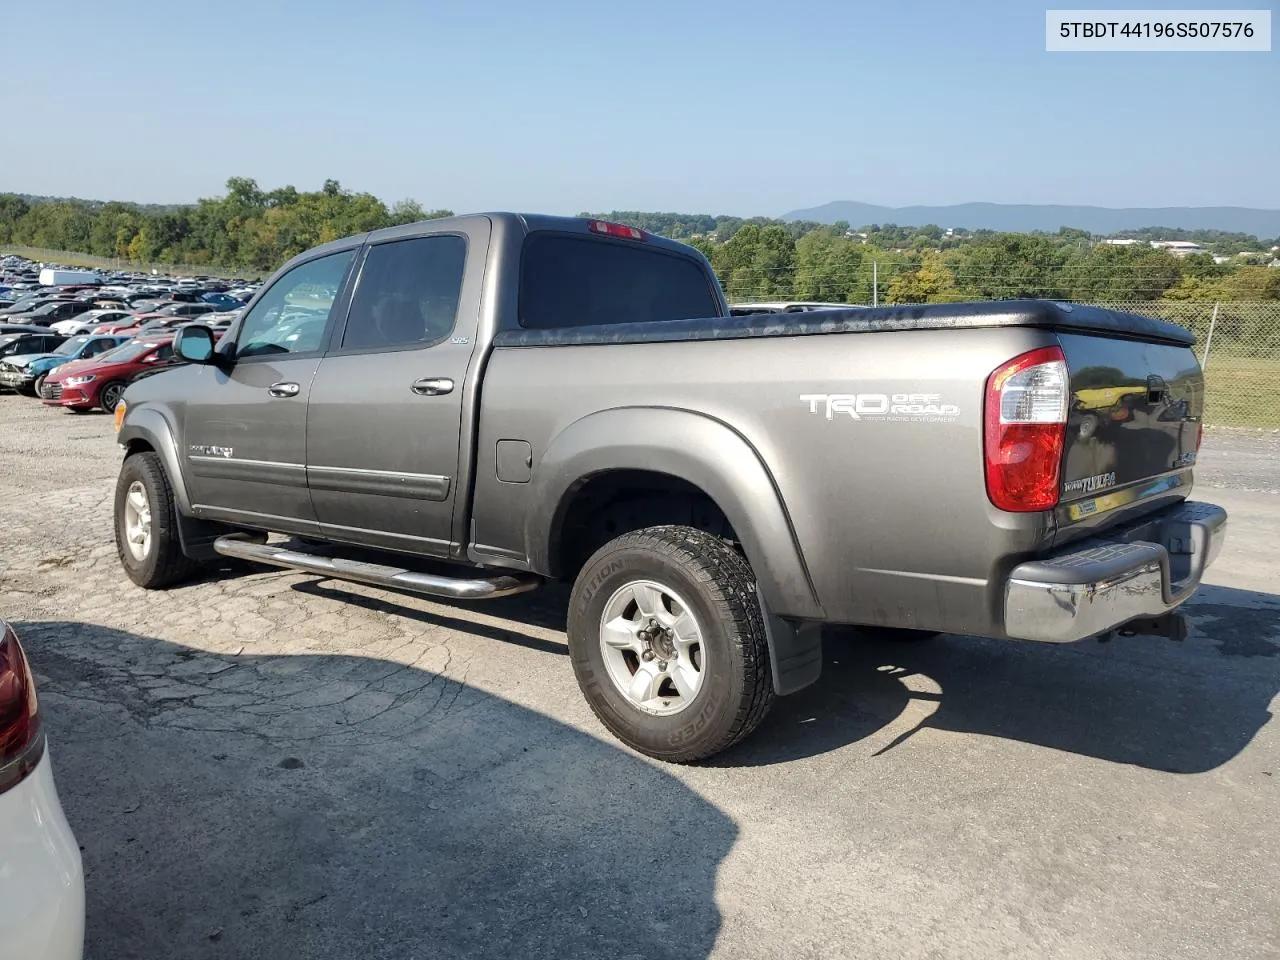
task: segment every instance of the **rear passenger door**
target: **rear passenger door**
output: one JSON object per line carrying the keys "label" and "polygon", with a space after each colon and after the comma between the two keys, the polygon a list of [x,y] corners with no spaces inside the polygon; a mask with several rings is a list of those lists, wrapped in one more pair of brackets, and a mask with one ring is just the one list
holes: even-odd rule
{"label": "rear passenger door", "polygon": [[467,400],[466,378],[474,347],[489,232],[487,220],[452,231],[376,242],[367,246],[344,325],[334,336],[312,384],[307,423],[307,478],[321,532],[332,539],[423,554],[447,556],[452,542],[451,527],[458,491],[460,429]]}

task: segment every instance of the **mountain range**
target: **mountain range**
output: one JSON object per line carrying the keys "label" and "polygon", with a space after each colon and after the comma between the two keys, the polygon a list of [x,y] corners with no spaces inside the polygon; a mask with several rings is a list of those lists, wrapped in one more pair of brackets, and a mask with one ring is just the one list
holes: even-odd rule
{"label": "mountain range", "polygon": [[1091,206],[968,203],[946,206],[912,206],[895,208],[850,201],[836,201],[816,207],[794,210],[783,215],[782,220],[806,220],[824,223],[846,222],[854,227],[872,224],[907,226],[937,225],[944,228],[987,229],[1015,232],[1045,231],[1054,232],[1065,226],[1105,235],[1151,227],[1191,230],[1218,230],[1252,235],[1263,239],[1280,238],[1280,211],[1237,207],[1110,208]]}

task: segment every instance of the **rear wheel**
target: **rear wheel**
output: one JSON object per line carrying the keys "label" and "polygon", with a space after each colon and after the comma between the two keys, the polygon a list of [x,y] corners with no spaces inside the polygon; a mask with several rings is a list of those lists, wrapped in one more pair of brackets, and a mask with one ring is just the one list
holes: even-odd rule
{"label": "rear wheel", "polygon": [[41,389],[44,383],[45,378],[41,375],[30,385],[25,385],[18,388],[21,393],[30,397],[39,397]]}
{"label": "rear wheel", "polygon": [[127,386],[126,382],[118,381],[112,381],[103,386],[100,393],[100,404],[103,410],[109,414],[114,412]]}
{"label": "rear wheel", "polygon": [[586,562],[573,587],[568,627],[569,648],[579,685],[596,716],[620,741],[659,760],[687,763],[714,755],[749,735],[765,716],[775,699],[766,636],[751,569],[743,557],[722,539],[688,526],[660,526],[625,534],[604,545]]}
{"label": "rear wheel", "polygon": [[200,567],[182,552],[177,526],[176,504],[161,462],[154,452],[133,454],[124,461],[116,488],[114,505],[117,552],[125,572],[134,583],[148,589],[159,589],[189,579]]}

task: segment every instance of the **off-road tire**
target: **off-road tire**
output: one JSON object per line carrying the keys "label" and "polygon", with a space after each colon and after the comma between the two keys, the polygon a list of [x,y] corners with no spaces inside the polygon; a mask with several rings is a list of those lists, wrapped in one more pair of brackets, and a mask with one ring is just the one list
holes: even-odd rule
{"label": "off-road tire", "polygon": [[[656,526],[621,535],[596,551],[583,566],[572,589],[567,633],[569,649],[578,684],[596,717],[622,742],[655,759],[682,764],[708,758],[745,738],[765,718],[775,699],[766,634],[753,574],[746,560],[728,543],[713,535],[688,526]],[[675,715],[656,716],[639,709],[615,686],[606,669],[600,642],[600,622],[606,604],[618,588],[640,578],[669,586],[688,602],[702,632],[707,672],[689,706]]]}
{"label": "off-road tire", "polygon": [[[142,452],[128,456],[122,465],[116,488],[114,502],[114,526],[117,551],[121,564],[130,580],[146,589],[161,589],[188,580],[198,572],[201,565],[187,557],[182,550],[178,532],[175,500],[161,461],[154,452]],[[130,486],[136,481],[142,482],[148,501],[151,518],[151,542],[145,558],[141,561],[135,558],[126,542],[125,527],[125,503]]]}

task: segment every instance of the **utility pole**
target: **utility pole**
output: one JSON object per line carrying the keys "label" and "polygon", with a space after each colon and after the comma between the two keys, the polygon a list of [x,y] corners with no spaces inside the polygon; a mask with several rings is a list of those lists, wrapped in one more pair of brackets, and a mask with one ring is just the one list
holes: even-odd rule
{"label": "utility pole", "polygon": [[878,305],[878,261],[873,261],[873,307]]}

